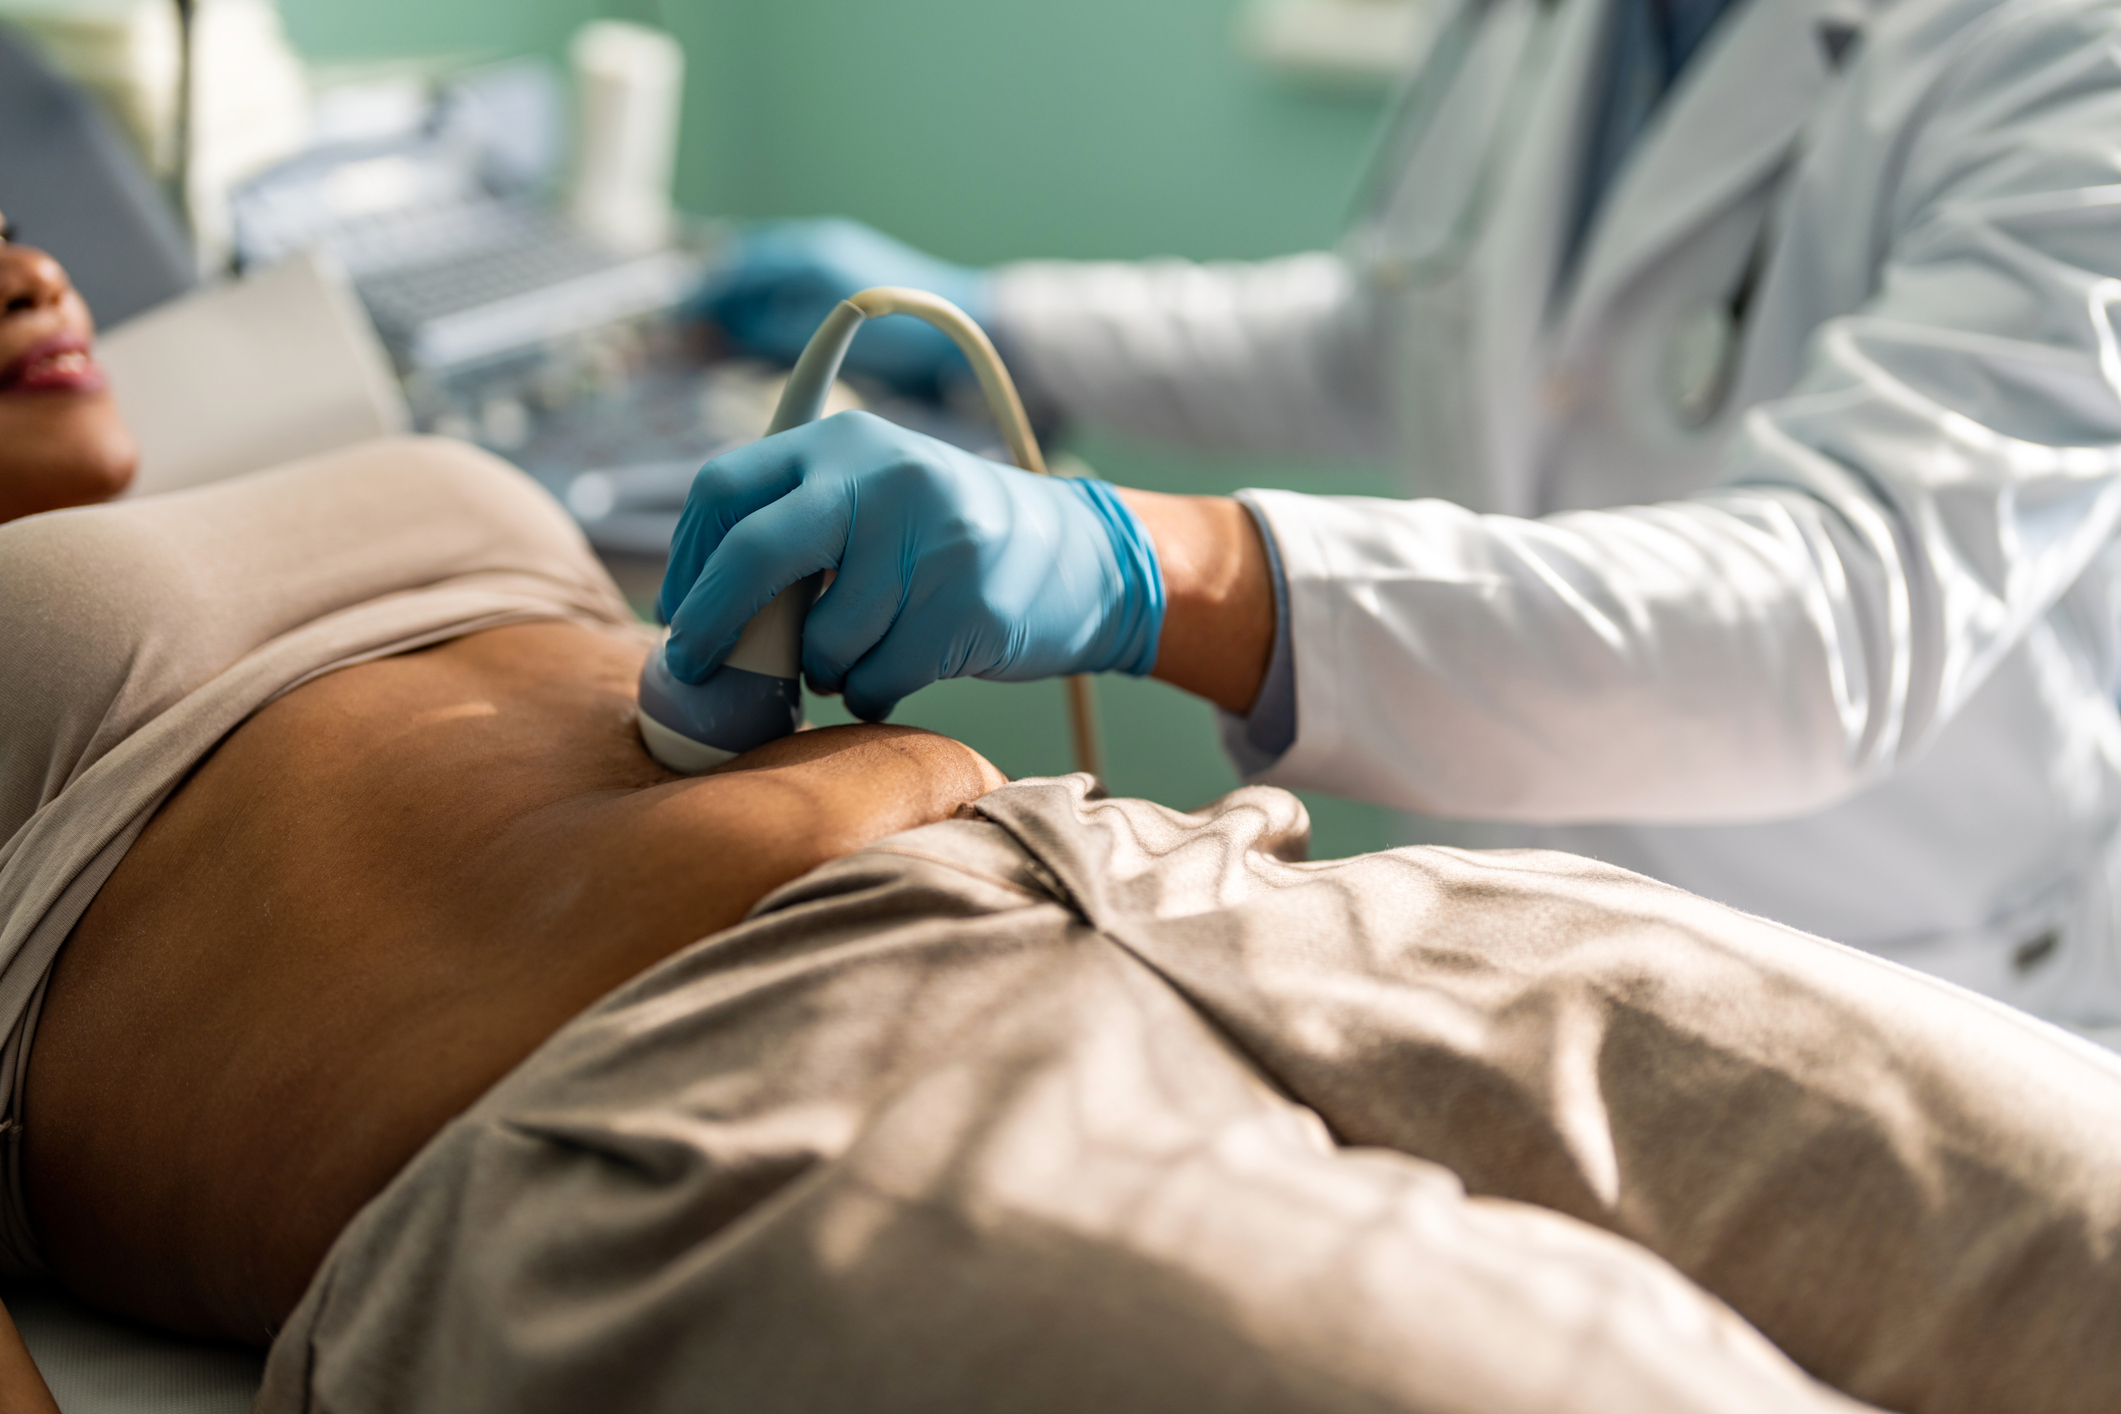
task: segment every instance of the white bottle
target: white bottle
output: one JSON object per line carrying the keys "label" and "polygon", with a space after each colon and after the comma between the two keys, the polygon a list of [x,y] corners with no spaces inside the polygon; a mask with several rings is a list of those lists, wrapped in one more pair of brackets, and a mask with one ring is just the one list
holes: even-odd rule
{"label": "white bottle", "polygon": [[670,35],[637,24],[605,20],[587,24],[574,37],[570,50],[578,106],[576,167],[570,206],[574,218],[583,230],[619,252],[632,254],[652,252],[669,244],[672,232],[672,189],[681,116],[685,62],[682,48]]}

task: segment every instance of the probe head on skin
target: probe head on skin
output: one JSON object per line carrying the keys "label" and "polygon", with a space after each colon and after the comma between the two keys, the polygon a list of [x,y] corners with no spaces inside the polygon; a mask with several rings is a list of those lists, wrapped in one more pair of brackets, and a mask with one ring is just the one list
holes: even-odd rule
{"label": "probe head on skin", "polygon": [[697,774],[800,729],[802,722],[802,700],[799,680],[724,666],[699,685],[684,684],[671,675],[661,646],[650,654],[640,677],[638,719],[644,746],[659,763],[680,774]]}

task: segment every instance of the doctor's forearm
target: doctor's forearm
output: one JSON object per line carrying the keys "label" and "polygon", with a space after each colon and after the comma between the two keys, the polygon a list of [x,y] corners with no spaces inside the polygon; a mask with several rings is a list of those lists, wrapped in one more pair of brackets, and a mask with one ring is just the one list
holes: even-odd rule
{"label": "doctor's forearm", "polygon": [[1374,304],[1347,264],[1335,254],[1311,253],[1252,263],[1132,262],[1026,262],[997,269],[990,330],[1030,400],[1069,421],[1197,448],[1291,453],[1369,462],[1390,457],[1392,422],[1375,376],[1380,363]]}
{"label": "doctor's forearm", "polygon": [[1186,497],[1123,489],[1119,495],[1143,522],[1155,545],[1166,587],[1166,613],[1153,675],[1241,716],[1249,712],[1260,693],[1274,645],[1276,617],[1272,570],[1253,515],[1238,501],[1224,497]]}

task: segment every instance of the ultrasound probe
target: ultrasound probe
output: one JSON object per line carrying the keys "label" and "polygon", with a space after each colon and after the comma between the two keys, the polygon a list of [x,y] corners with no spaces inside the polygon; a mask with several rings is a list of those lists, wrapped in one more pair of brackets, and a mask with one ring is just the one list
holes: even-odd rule
{"label": "ultrasound probe", "polygon": [[[683,683],[670,672],[662,646],[650,653],[639,684],[639,731],[650,754],[670,770],[695,775],[802,727],[800,668],[803,623],[825,580],[821,572],[784,589],[751,620],[720,668],[698,685]],[[766,436],[784,432],[820,418],[851,341],[867,320],[897,313],[918,316],[948,335],[968,359],[1017,466],[1039,475],[1050,475],[1013,382],[984,331],[955,305],[925,291],[880,286],[839,303],[812,338],[790,376]],[[1077,769],[1101,778],[1102,766],[1089,678],[1068,678],[1069,709]]]}

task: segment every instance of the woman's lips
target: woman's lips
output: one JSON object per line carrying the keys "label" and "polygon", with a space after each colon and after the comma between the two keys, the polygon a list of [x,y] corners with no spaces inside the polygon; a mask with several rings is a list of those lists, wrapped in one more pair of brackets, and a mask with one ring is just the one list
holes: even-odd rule
{"label": "woman's lips", "polygon": [[108,385],[103,369],[91,358],[89,342],[76,334],[52,336],[31,346],[0,371],[0,396],[23,394],[73,393],[84,394],[102,392]]}

